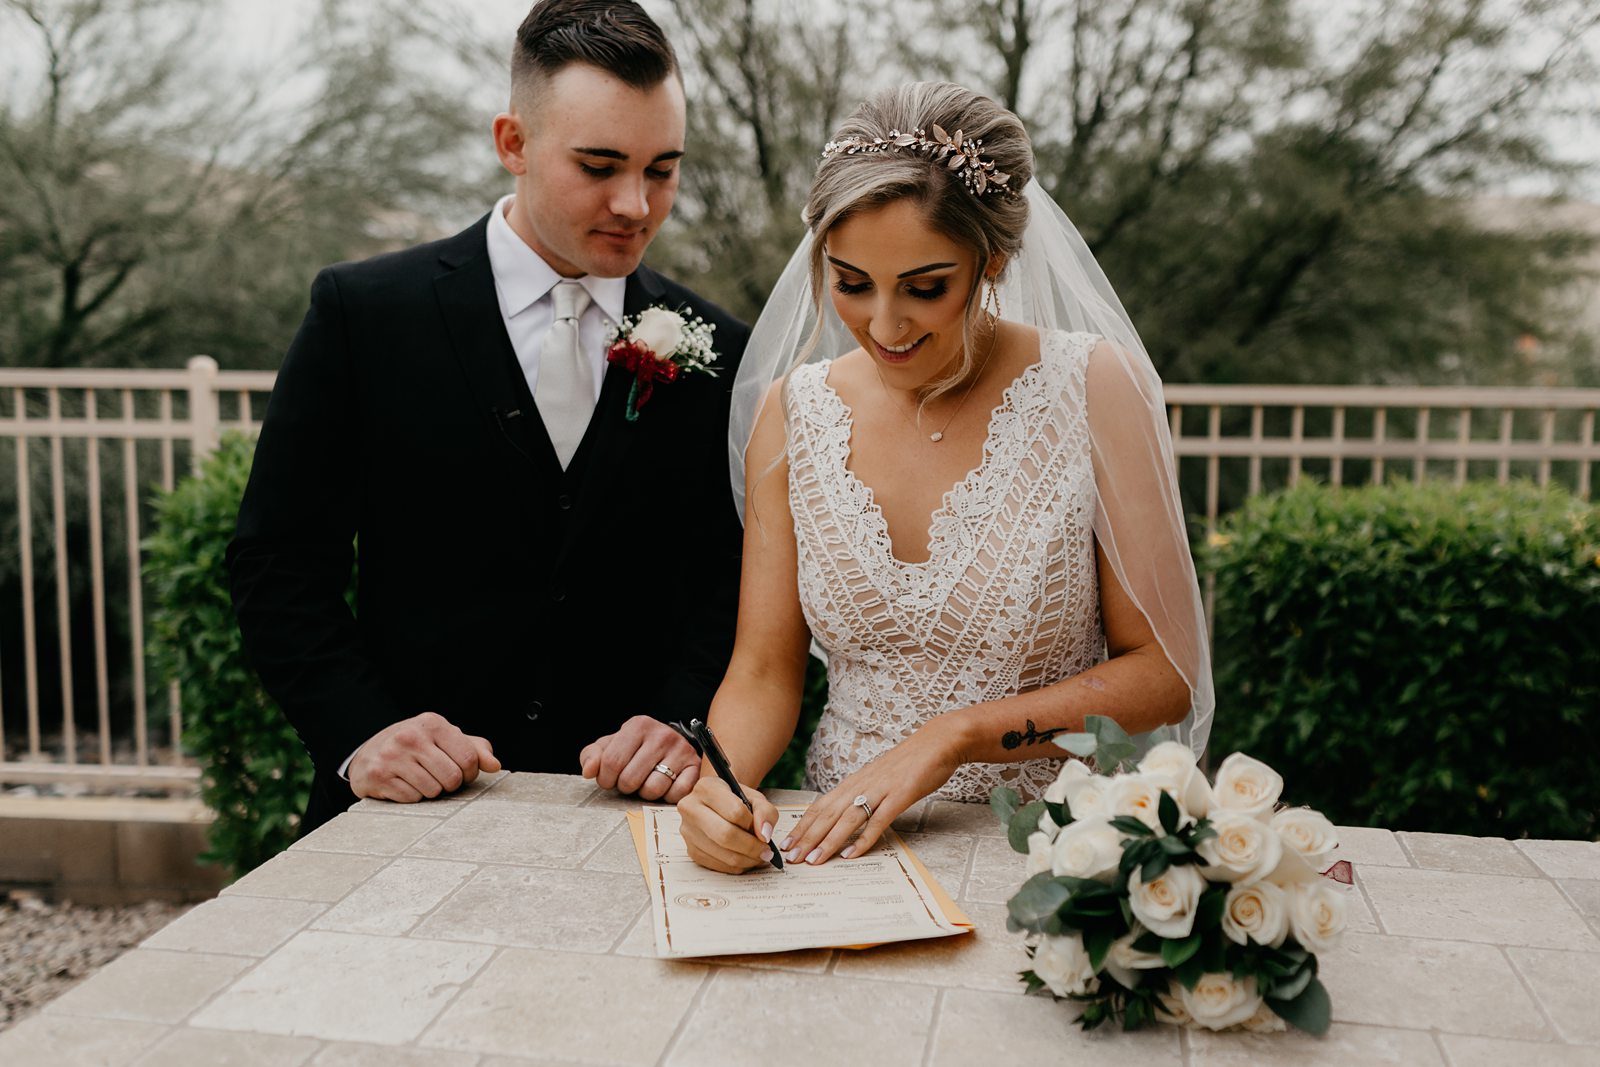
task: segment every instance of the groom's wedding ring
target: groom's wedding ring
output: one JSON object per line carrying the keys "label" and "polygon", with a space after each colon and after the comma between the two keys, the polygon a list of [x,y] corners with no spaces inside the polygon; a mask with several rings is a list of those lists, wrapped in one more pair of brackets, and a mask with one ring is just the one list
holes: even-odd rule
{"label": "groom's wedding ring", "polygon": [[677,774],[664,763],[659,763],[655,765],[654,770],[668,777],[669,779],[676,780]]}
{"label": "groom's wedding ring", "polygon": [[869,821],[873,814],[873,810],[865,795],[857,795],[852,802],[853,806],[860,807],[865,813]]}

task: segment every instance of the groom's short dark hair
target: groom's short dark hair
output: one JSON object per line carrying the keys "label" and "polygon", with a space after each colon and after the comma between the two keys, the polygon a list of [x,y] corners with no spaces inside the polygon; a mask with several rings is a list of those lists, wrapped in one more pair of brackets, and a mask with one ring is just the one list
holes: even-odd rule
{"label": "groom's short dark hair", "polygon": [[675,52],[658,24],[634,0],[540,0],[530,11],[518,29],[511,64],[513,102],[532,99],[541,83],[572,63],[587,63],[640,90],[650,89],[679,72]]}

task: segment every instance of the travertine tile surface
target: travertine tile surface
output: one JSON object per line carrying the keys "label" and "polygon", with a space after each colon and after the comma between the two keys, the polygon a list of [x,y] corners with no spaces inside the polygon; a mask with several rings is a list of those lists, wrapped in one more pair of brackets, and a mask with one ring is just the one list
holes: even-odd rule
{"label": "travertine tile surface", "polygon": [[[1215,1034],[1160,1027],[1136,1034],[1080,1031],[1072,1004],[1021,993],[1024,941],[1005,930],[1006,903],[1026,871],[987,805],[920,803],[895,825],[978,926],[973,934],[857,950],[830,949],[689,961],[656,960],[646,892],[623,816],[639,802],[606,794],[578,776],[500,774],[445,798],[414,805],[364,801],[0,1037],[2,1067],[244,1064],[265,1067],[517,1067],[582,1064],[782,1067],[1078,1063],[1101,1067],[1370,1067],[1600,1067],[1600,843],[1487,840],[1370,828],[1340,828],[1340,852],[1355,868],[1345,943],[1319,957],[1336,1018],[1328,1036]],[[778,792],[777,803],[804,803],[815,794]]]}

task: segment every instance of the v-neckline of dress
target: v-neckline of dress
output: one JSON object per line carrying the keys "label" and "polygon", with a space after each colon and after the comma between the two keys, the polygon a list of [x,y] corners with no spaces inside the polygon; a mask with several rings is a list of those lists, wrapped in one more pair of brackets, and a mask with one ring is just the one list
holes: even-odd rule
{"label": "v-neckline of dress", "polygon": [[1015,409],[1015,401],[1023,386],[1042,372],[1048,357],[1046,346],[1052,342],[1053,334],[1040,337],[1040,357],[1023,368],[1006,387],[999,403],[990,412],[978,464],[942,494],[940,504],[928,515],[927,558],[919,561],[905,560],[897,555],[882,507],[877,503],[874,489],[859,478],[850,464],[853,453],[854,412],[827,378],[832,365],[824,367],[820,380],[822,393],[837,408],[834,421],[844,425],[843,455],[839,462],[844,478],[864,499],[863,513],[874,526],[873,539],[881,544],[888,561],[896,567],[913,571],[927,568],[939,558],[948,541],[943,530],[953,512],[952,505],[960,497],[974,492],[987,472],[996,449],[1003,415]]}

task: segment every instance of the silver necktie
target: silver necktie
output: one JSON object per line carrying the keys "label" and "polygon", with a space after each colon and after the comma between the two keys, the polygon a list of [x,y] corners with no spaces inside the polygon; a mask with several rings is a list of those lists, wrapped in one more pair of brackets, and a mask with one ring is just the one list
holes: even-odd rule
{"label": "silver necktie", "polygon": [[563,469],[567,467],[578,448],[593,412],[595,403],[592,368],[581,347],[579,321],[591,301],[587,290],[577,281],[563,280],[553,288],[554,319],[541,349],[535,399],[543,422]]}

